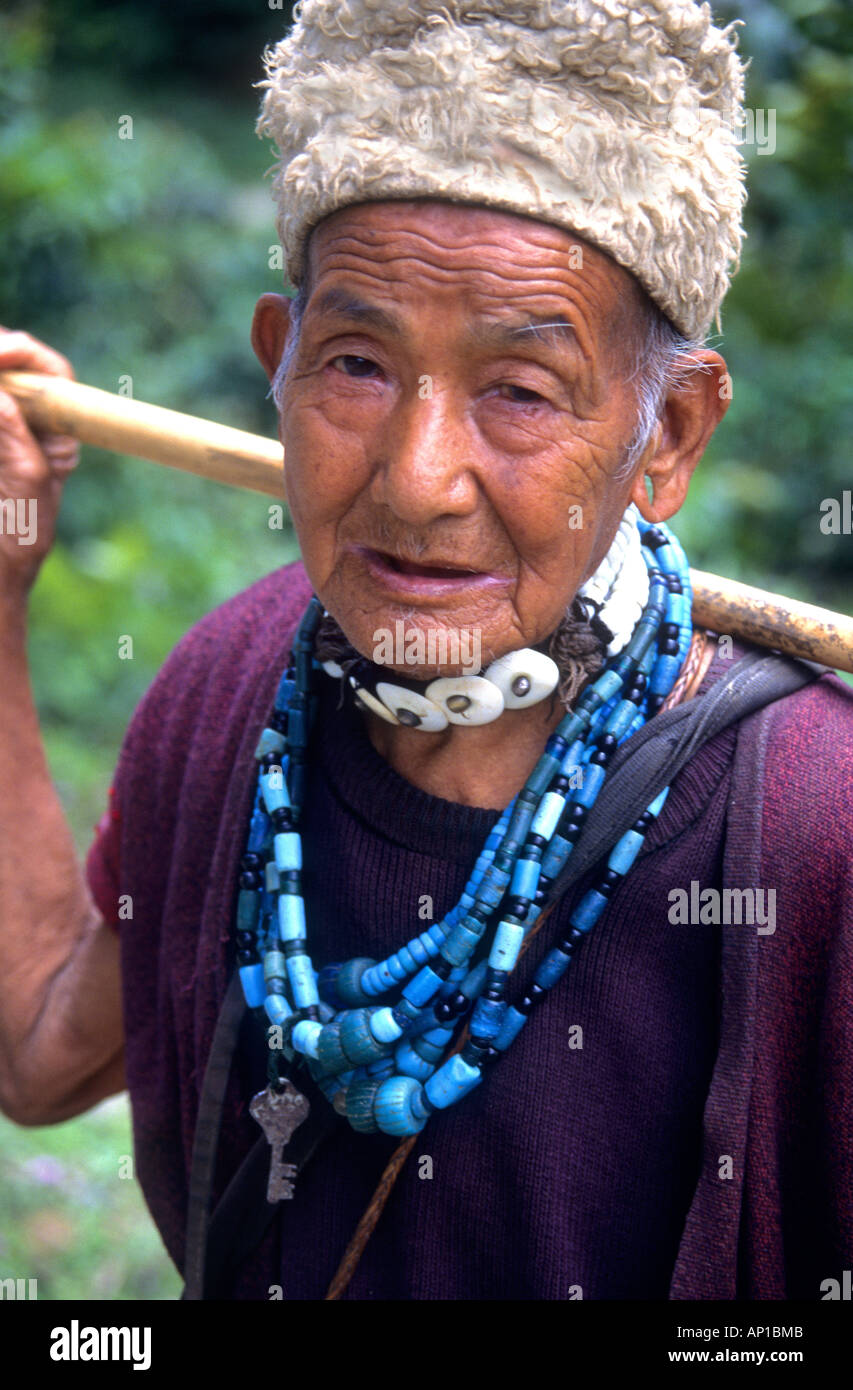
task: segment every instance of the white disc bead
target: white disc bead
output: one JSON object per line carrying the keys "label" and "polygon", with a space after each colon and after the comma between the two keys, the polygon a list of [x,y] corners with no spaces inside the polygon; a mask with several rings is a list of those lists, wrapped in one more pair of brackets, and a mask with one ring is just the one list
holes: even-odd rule
{"label": "white disc bead", "polygon": [[376,694],[383,703],[396,717],[401,724],[419,728],[424,731],[440,731],[448,727],[448,719],[442,710],[434,701],[404,687],[387,682],[379,682],[376,687]]}
{"label": "white disc bead", "polygon": [[555,689],[559,679],[559,670],[555,662],[545,654],[529,648],[511,652],[495,660],[484,673],[484,678],[496,685],[501,692],[506,708],[519,709],[538,703]]}
{"label": "white disc bead", "polygon": [[426,697],[437,705],[450,723],[470,726],[487,724],[498,718],[505,708],[503,694],[494,683],[482,677],[459,677],[455,678],[439,678],[426,687]]}

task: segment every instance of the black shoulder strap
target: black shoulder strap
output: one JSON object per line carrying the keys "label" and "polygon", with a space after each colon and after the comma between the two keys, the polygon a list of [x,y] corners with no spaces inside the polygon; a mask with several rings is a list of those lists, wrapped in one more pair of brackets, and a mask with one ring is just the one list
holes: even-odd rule
{"label": "black shoulder strap", "polygon": [[[737,720],[817,679],[829,669],[809,662],[753,651],[742,658],[703,695],[656,716],[614,754],[606,779],[568,863],[553,885],[551,897],[560,896],[610,849],[705,742]],[[228,1186],[211,1219],[209,1205],[225,1093],[245,1007],[236,971],[225,995],[203,1081],[192,1156],[184,1275],[186,1283],[182,1298],[192,1300],[228,1297],[229,1282],[243,1259],[261,1240],[277,1209],[264,1201],[270,1149],[261,1136]],[[339,1119],[330,1106],[314,1106],[311,1116],[295,1135],[284,1157],[301,1168]]]}
{"label": "black shoulder strap", "polygon": [[608,769],[608,774],[566,867],[554,882],[550,896],[560,896],[604,856],[703,745],[728,726],[756,710],[795,691],[824,674],[828,668],[796,659],[752,651],[739,660],[704,694],[657,715],[616,751]]}
{"label": "black shoulder strap", "polygon": [[210,1193],[212,1188],[224,1100],[232,1063],[246,1006],[239,974],[236,970],[228,985],[218,1018],[203,1081],[194,1137],[188,1200],[185,1260],[183,1273],[186,1283],[182,1298],[190,1300],[203,1298],[205,1256],[207,1241]]}

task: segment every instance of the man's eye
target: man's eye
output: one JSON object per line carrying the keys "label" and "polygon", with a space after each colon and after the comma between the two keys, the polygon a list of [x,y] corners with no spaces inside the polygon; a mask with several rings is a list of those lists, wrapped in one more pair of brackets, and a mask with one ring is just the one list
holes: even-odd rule
{"label": "man's eye", "polygon": [[544,399],[539,393],[516,385],[505,383],[498,388],[501,393],[512,393],[503,397],[511,400],[515,403],[535,403],[540,402]]}
{"label": "man's eye", "polygon": [[337,368],[352,377],[366,377],[376,368],[376,364],[369,359],[354,355],[341,355],[332,360],[331,365]]}

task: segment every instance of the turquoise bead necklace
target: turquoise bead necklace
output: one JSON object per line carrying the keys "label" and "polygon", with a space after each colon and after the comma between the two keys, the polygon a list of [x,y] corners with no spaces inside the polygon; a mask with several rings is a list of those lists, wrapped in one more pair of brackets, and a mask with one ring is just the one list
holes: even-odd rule
{"label": "turquoise bead necklace", "polygon": [[[639,521],[643,554],[649,574],[649,599],[626,647],[592,680],[548,740],[541,759],[488,836],[459,901],[443,918],[381,962],[360,958],[315,970],[308,953],[299,826],[306,783],[306,756],[322,671],[312,652],[324,609],[313,596],[300,624],[270,719],[257,745],[258,780],[240,878],[236,914],[237,959],[246,1002],[262,1023],[270,1046],[269,1083],[281,1087],[284,1067],[300,1053],[320,1089],[356,1131],[407,1135],[419,1132],[432,1112],[454,1105],[482,1081],[484,1070],[508,1050],[545,994],[558,983],[635,859],[669,792],[666,788],[613,847],[600,880],[575,905],[565,934],[539,963],[528,993],[508,1003],[506,986],[527,935],[549,901],[549,892],[581,834],[615,750],[657,712],[675,683],[692,638],[690,571],[681,545],[668,528]],[[456,1026],[470,1010],[469,1036],[461,1052],[451,1052]],[[488,934],[490,950],[475,965],[472,960]]]}

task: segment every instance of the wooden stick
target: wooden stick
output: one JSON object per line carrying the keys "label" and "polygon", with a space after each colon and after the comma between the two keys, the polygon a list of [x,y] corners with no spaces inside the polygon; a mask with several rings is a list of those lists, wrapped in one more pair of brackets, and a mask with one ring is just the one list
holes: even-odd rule
{"label": "wooden stick", "polygon": [[18,399],[29,424],[40,432],[72,435],[84,443],[138,457],[227,484],[265,493],[283,500],[283,451],[280,442],[181,413],[141,402],[55,376],[20,372],[1,372],[0,387]]}
{"label": "wooden stick", "polygon": [[[71,434],[85,443],[139,457],[237,487],[242,487],[283,499],[283,451],[279,442],[44,374],[0,372],[0,387],[18,398],[29,423],[38,431]],[[848,672],[853,672],[853,618],[711,574],[691,569],[694,622],[712,630]]]}
{"label": "wooden stick", "polygon": [[726,633],[750,642],[848,672],[853,672],[853,618],[713,574],[691,569],[691,580],[694,590],[692,614],[695,623],[719,633]]}

